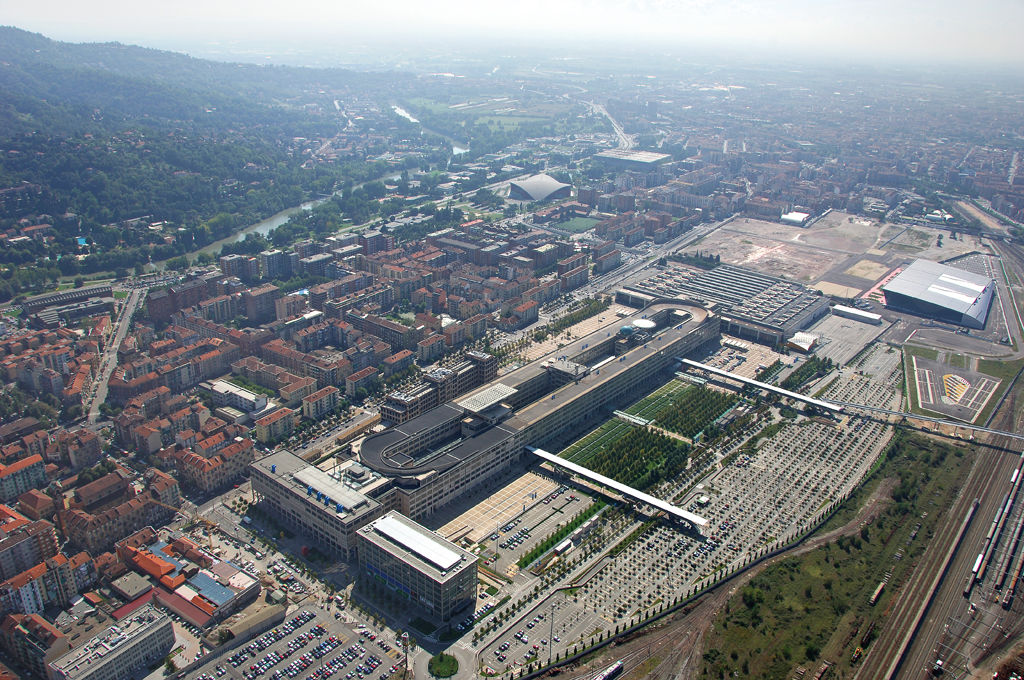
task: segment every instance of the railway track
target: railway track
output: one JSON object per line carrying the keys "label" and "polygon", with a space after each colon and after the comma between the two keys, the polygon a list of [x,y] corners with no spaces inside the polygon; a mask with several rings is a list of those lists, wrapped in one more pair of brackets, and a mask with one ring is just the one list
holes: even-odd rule
{"label": "railway track", "polygon": [[[951,618],[962,614],[970,605],[964,594],[964,586],[968,579],[976,587],[972,573],[979,551],[989,552],[987,532],[1016,480],[1013,471],[1021,467],[1021,440],[1009,436],[994,434],[988,436],[989,447],[979,449],[978,458],[964,487],[951,507],[946,520],[900,593],[898,601],[878,638],[868,651],[857,674],[857,679],[925,678],[939,655],[937,648]],[[991,428],[1010,432],[1019,432],[1018,389],[1011,389],[992,419]],[[1019,612],[1022,608],[1010,595],[1007,619],[1002,619],[1004,635],[971,661],[975,665],[1002,642],[1024,632],[1024,622]],[[1024,272],[1024,253],[1011,244],[999,244],[1000,251],[1019,278]],[[972,522],[959,542],[960,550],[954,543],[962,519],[974,498],[982,499]],[[1007,543],[1013,538],[1002,535],[1006,530],[1004,517],[995,540]],[[936,583],[935,574],[948,559],[947,573]],[[1016,588],[1012,581],[1002,592],[1003,599]],[[986,578],[1003,578],[1000,572]]]}
{"label": "railway track", "polygon": [[[905,580],[896,595],[896,605],[879,633],[877,640],[869,647],[855,678],[862,680],[885,680],[896,675],[908,644],[915,634],[922,604],[928,602],[931,598],[935,574],[947,560],[953,543],[960,532],[962,521],[973,504],[975,498],[982,498],[998,479],[998,466],[975,465],[959,496],[948,511],[948,518],[932,539],[929,547],[915,566],[910,577]],[[975,513],[980,517],[985,517],[985,511],[980,507]],[[979,525],[972,522],[972,528]]]}

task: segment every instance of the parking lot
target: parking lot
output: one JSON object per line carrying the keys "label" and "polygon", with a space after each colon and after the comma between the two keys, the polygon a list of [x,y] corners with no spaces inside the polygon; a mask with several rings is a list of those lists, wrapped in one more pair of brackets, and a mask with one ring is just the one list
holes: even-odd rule
{"label": "parking lot", "polygon": [[[737,569],[750,554],[789,541],[806,529],[825,507],[855,488],[890,440],[893,432],[884,421],[853,417],[839,421],[799,418],[796,422],[781,420],[778,410],[751,423],[744,436],[758,433],[768,422],[780,422],[783,427],[753,449],[743,448],[743,437],[736,437],[701,456],[693,465],[697,474],[711,461],[732,457],[722,469],[711,468],[702,479],[688,472],[659,490],[657,494],[708,519],[703,536],[668,522],[656,524],[613,557],[606,556],[572,569],[589,570],[573,589],[550,594],[499,635],[488,639],[480,653],[481,662],[500,671],[528,665],[536,654],[571,652],[572,646],[605,630],[613,630],[708,583],[717,571]],[[862,354],[863,363],[878,373],[872,378],[849,369],[822,379],[829,386],[823,397],[895,409],[900,404],[900,354],[881,344]],[[609,548],[640,524],[623,517],[602,528],[604,546]],[[523,550],[542,535],[535,530]],[[699,478],[701,482],[676,498]]]}
{"label": "parking lot", "polygon": [[185,680],[214,680],[221,678],[240,680],[299,678],[306,680],[325,680],[334,677],[350,680],[386,680],[397,668],[401,655],[396,649],[401,644],[379,637],[364,626],[351,627],[327,616],[318,608],[295,611],[284,624],[240,646],[230,654],[222,655],[185,676]]}
{"label": "parking lot", "polygon": [[547,496],[538,498],[539,502],[525,513],[499,528],[490,538],[489,547],[497,548],[499,558],[493,568],[500,573],[508,573],[520,558],[546,539],[551,534],[558,530],[560,526],[569,522],[579,513],[588,508],[593,502],[591,498],[572,488],[558,486]]}
{"label": "parking lot", "polygon": [[980,373],[932,361],[916,356],[911,356],[911,362],[917,393],[918,406],[922,409],[967,422],[973,423],[995,393],[1001,382],[1000,380]]}
{"label": "parking lot", "polygon": [[[481,499],[475,494],[467,501],[473,504],[467,508],[467,502],[454,502],[431,517],[431,523],[445,522],[436,532],[452,541],[465,537],[473,543],[479,543],[524,511],[524,507],[533,504],[536,499],[544,498],[558,487],[557,482],[531,471],[527,471],[513,475],[508,482],[489,492]],[[454,518],[447,519],[457,512]]]}
{"label": "parking lot", "polygon": [[872,342],[892,325],[884,320],[880,326],[829,314],[804,332],[818,337],[818,345],[814,352],[818,357],[831,359],[835,364],[844,365],[855,357],[864,347]]}

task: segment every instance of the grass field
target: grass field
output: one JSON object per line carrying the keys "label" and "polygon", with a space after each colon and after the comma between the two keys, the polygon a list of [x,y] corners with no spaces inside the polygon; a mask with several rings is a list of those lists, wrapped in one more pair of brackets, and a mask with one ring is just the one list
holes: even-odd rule
{"label": "grass field", "polygon": [[975,422],[982,425],[986,424],[991,413],[1016,376],[1024,365],[1024,359],[1013,361],[1007,361],[983,359],[978,361],[978,372],[1003,380],[999,386],[977,418]]}
{"label": "grass field", "polygon": [[968,359],[965,355],[953,353],[947,353],[945,359],[946,364],[953,367],[967,369],[968,367]]}
{"label": "grass field", "polygon": [[130,294],[126,291],[113,291],[113,295],[115,299],[126,299]]}
{"label": "grass field", "polygon": [[919,347],[915,345],[903,345],[903,351],[907,354],[913,356],[919,356],[922,358],[926,358],[936,363],[939,358],[939,351],[936,349],[931,349],[927,347]]}
{"label": "grass field", "polygon": [[1013,379],[1021,369],[1024,364],[1024,359],[1015,361],[1008,361],[983,359],[978,362],[978,371],[990,376],[1001,379],[1007,383]]}
{"label": "grass field", "polygon": [[651,393],[624,411],[638,417],[651,420],[663,409],[671,404],[684,392],[693,386],[688,383],[675,379]]}
{"label": "grass field", "polygon": [[[824,658],[838,666],[829,672],[831,677],[852,677],[856,664],[850,659],[872,622],[880,627],[901,583],[924,551],[936,527],[970,470],[968,448],[914,434],[903,434],[879,469],[859,488],[820,531],[825,532],[851,522],[861,506],[885,478],[893,478],[892,501],[858,532],[800,556],[789,557],[767,568],[732,598],[717,618],[704,646],[703,677],[726,678],[734,673],[765,678],[790,679],[798,665],[812,674]],[[869,604],[869,598],[888,573],[888,584],[874,607]]]}
{"label": "grass field", "polygon": [[627,433],[632,426],[616,419],[608,421],[592,432],[574,443],[558,455],[563,458],[584,466],[588,460],[596,454]]}
{"label": "grass field", "polygon": [[457,659],[453,655],[442,652],[436,656],[431,658],[428,663],[428,670],[433,677],[446,678],[453,676],[458,672],[459,666]]}
{"label": "grass field", "polygon": [[586,231],[592,228],[600,221],[594,218],[576,217],[567,221],[551,225],[559,229],[576,233]]}

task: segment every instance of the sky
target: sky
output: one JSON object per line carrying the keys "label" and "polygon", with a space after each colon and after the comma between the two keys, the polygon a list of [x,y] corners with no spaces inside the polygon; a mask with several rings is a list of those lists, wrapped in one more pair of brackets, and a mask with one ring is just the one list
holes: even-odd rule
{"label": "sky", "polygon": [[623,49],[708,50],[768,50],[809,59],[893,60],[920,63],[975,63],[1014,66],[1024,63],[1024,43],[1018,36],[1024,21],[1024,2],[1018,0],[504,0],[172,0],[0,0],[0,22],[68,42],[115,41],[193,53],[225,51],[254,62],[267,57],[258,53],[293,50],[309,54],[380,49],[469,49],[556,45],[563,48],[578,43],[607,45]]}

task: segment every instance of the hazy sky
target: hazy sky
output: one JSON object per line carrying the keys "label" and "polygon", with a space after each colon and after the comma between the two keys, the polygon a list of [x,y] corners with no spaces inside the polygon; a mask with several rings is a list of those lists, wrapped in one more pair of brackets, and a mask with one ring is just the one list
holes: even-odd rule
{"label": "hazy sky", "polygon": [[406,39],[439,48],[482,39],[493,46],[556,41],[563,46],[576,41],[614,41],[623,47],[656,45],[687,50],[714,46],[730,49],[741,47],[803,54],[804,58],[848,56],[868,60],[896,58],[915,61],[1020,63],[1024,62],[1024,41],[1019,38],[1024,21],[1024,3],[1020,0],[503,0],[130,0],[0,0],[0,24],[12,25],[65,41],[117,41],[185,51],[210,43],[255,50],[286,46],[308,50],[323,46],[342,51],[350,41],[370,41],[397,44]]}

